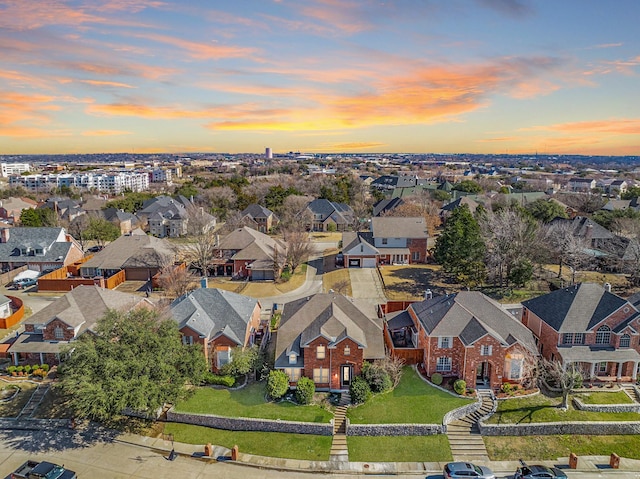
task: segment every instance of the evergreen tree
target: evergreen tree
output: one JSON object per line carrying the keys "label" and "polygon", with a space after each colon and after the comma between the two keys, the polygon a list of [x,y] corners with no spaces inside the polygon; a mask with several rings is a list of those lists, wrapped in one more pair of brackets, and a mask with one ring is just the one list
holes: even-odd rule
{"label": "evergreen tree", "polygon": [[463,205],[453,210],[451,215],[446,221],[442,233],[437,240],[434,255],[435,260],[442,265],[445,272],[454,275],[456,279],[468,285],[475,285],[480,283],[484,277],[484,265],[483,260],[485,252],[485,246],[480,232],[480,228],[478,223],[471,213],[467,205]]}

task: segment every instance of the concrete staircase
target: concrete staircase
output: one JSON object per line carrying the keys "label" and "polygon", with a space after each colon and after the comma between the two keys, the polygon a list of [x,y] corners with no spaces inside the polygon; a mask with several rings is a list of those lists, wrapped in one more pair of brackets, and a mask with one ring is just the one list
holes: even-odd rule
{"label": "concrete staircase", "polygon": [[478,411],[452,422],[447,425],[447,434],[454,461],[461,461],[480,462],[489,460],[485,445],[479,430],[478,423],[479,419],[485,416],[491,412],[493,408],[493,397],[490,390],[486,389],[478,389],[477,392],[482,401],[481,407]]}
{"label": "concrete staircase", "polygon": [[17,419],[27,418],[31,418],[33,414],[42,401],[44,397],[49,390],[50,384],[47,382],[39,384],[36,389],[31,396],[29,400],[18,415]]}
{"label": "concrete staircase", "polygon": [[635,402],[640,402],[640,399],[635,389],[633,384],[629,383],[624,383],[620,385],[622,388],[629,397]]}
{"label": "concrete staircase", "polygon": [[330,452],[330,461],[344,462],[348,462],[348,454],[346,430],[346,412],[349,404],[351,404],[351,398],[348,392],[342,393],[340,401],[334,412],[334,425],[332,446]]}

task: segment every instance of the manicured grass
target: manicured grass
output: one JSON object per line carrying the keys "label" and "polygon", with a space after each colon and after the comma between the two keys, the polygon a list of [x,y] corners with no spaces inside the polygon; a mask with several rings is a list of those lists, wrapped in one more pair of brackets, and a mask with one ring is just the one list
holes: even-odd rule
{"label": "manicured grass", "polygon": [[298,434],[228,431],[198,426],[174,423],[166,423],[164,434],[173,434],[174,441],[190,444],[204,445],[209,443],[230,448],[237,444],[240,452],[264,456],[308,460],[328,460],[332,441],[332,436],[322,436]]}
{"label": "manicured grass", "polygon": [[17,386],[22,390],[10,401],[0,403],[0,417],[5,417],[10,418],[17,417],[18,415],[30,399],[37,386],[35,383],[28,381],[15,381],[5,382],[0,382],[0,387],[4,388],[13,385]]}
{"label": "manicured grass", "polygon": [[231,417],[264,418],[308,422],[315,422],[328,423],[333,416],[330,412],[317,405],[301,406],[285,401],[279,402],[265,402],[265,383],[254,383],[241,389],[236,390],[220,389],[215,389],[207,387],[197,389],[195,393],[189,398],[176,404],[176,411],[206,414],[213,414]]}
{"label": "manicured grass", "polygon": [[322,275],[323,285],[323,292],[329,292],[330,289],[347,296],[352,296],[352,292],[349,271],[346,267],[329,272],[327,272]]}
{"label": "manicured grass", "polygon": [[615,392],[595,392],[583,393],[576,395],[584,404],[629,404],[633,402],[629,396],[623,391],[617,391]]}
{"label": "manicured grass", "polygon": [[370,424],[375,423],[385,424],[394,423],[410,423],[441,424],[444,415],[449,411],[467,404],[472,400],[455,397],[424,382],[412,368],[405,367],[403,376],[398,386],[393,391],[375,396],[364,404],[356,407],[349,408],[347,415],[352,423]]}
{"label": "manicured grass", "polygon": [[561,397],[550,397],[540,394],[532,397],[510,399],[499,401],[496,413],[489,418],[488,422],[496,424],[507,424],[576,421],[640,421],[640,414],[623,412],[615,413],[601,413],[575,410],[569,400],[569,410],[563,411],[558,407],[561,403]]}
{"label": "manicured grass", "polygon": [[355,462],[444,462],[451,461],[452,457],[448,440],[446,435],[434,435],[432,436],[403,436],[363,437],[349,436],[347,440],[349,452],[349,460]]}
{"label": "manicured grass", "polygon": [[495,461],[512,460],[517,457],[528,461],[539,460],[555,460],[559,457],[568,457],[571,452],[581,455],[608,455],[615,453],[622,457],[634,459],[640,459],[640,435],[604,435],[600,436],[576,435],[545,435],[543,436],[485,436],[484,440],[490,459]]}

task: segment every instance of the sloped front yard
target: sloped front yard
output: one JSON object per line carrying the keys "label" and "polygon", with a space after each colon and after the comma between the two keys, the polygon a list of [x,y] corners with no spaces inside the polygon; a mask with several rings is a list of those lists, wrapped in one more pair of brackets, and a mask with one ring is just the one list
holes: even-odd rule
{"label": "sloped front yard", "polygon": [[176,411],[180,412],[204,414],[211,414],[229,417],[257,418],[294,421],[328,423],[333,416],[331,412],[317,405],[301,406],[285,401],[279,402],[266,402],[265,397],[265,383],[253,383],[243,388],[235,390],[221,389],[215,389],[208,387],[200,388],[188,399],[175,405]]}
{"label": "sloped front yard", "polygon": [[423,424],[441,424],[444,416],[447,412],[470,403],[470,399],[459,398],[431,386],[420,378],[413,368],[405,367],[403,376],[398,386],[393,391],[375,396],[362,405],[348,409],[347,416],[353,424],[406,424],[410,423]]}

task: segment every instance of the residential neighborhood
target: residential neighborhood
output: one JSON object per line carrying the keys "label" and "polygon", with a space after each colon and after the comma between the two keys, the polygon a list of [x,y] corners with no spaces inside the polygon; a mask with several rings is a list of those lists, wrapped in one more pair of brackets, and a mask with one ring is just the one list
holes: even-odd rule
{"label": "residential neighborhood", "polygon": [[[74,195],[31,195],[29,188],[6,200],[0,238],[4,282],[0,297],[0,356],[4,382],[46,381],[45,398],[63,394],[72,414],[94,420],[116,411],[83,407],[93,393],[73,391],[103,388],[102,400],[132,408],[165,410],[167,432],[177,423],[196,425],[190,414],[206,414],[212,431],[248,431],[243,418],[254,418],[250,431],[287,432],[288,422],[296,423],[301,445],[316,441],[298,457],[340,463],[375,459],[355,447],[359,440],[385,443],[384,460],[413,461],[422,456],[401,446],[403,438],[411,437],[428,450],[442,437],[447,441],[444,455],[429,456],[438,461],[457,460],[488,464],[497,457],[496,446],[513,435],[530,437],[510,408],[519,401],[532,427],[580,415],[591,435],[601,434],[595,424],[605,418],[608,433],[622,441],[634,421],[640,422],[640,335],[640,256],[637,251],[640,215],[633,206],[640,189],[631,178],[565,182],[566,193],[554,192],[558,180],[540,181],[546,191],[517,190],[537,182],[514,174],[500,176],[467,163],[430,176],[400,164],[394,167],[375,165],[366,177],[355,166],[308,170],[309,179],[303,174],[250,178],[225,170],[223,161],[215,168],[183,162],[188,179],[172,176],[172,189],[92,195],[76,185],[56,191]],[[159,385],[162,376],[192,392],[205,406],[195,407],[180,394],[141,388],[148,375]],[[103,376],[93,364],[79,362],[104,339],[103,359],[115,376]],[[119,322],[145,343],[107,352],[124,337]],[[126,398],[115,400],[116,376],[130,386]],[[185,367],[163,366],[151,374],[147,362],[162,363],[180,359]],[[502,423],[524,429],[506,435]],[[127,370],[138,370],[136,378],[121,376]],[[249,450],[267,456],[284,452],[257,450]],[[563,427],[580,434],[569,419]],[[245,409],[258,404],[262,412]],[[152,351],[158,359],[139,351]]]}

